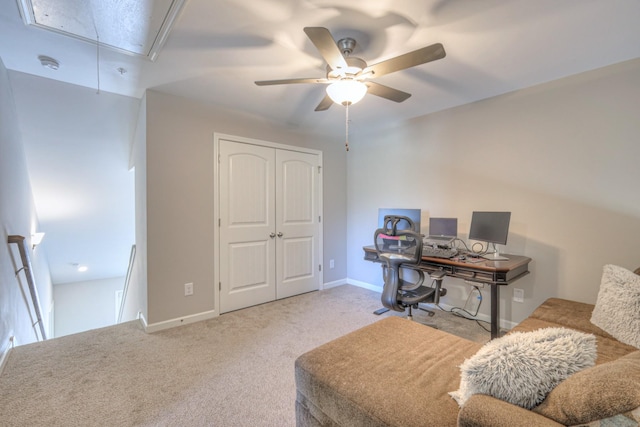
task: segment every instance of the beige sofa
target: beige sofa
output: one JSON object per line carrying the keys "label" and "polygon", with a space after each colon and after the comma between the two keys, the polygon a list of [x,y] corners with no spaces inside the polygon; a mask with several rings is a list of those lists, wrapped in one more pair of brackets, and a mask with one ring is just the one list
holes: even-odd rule
{"label": "beige sofa", "polygon": [[[296,404],[297,426],[499,426],[544,426],[581,425],[583,421],[613,416],[622,407],[629,411],[629,401],[640,406],[640,350],[622,343],[590,322],[593,305],[555,298],[547,300],[513,330],[522,332],[551,327],[565,327],[596,335],[597,346],[596,365],[570,377],[553,390],[540,405],[529,410],[483,394],[473,395],[461,408],[449,394],[460,386],[460,365],[479,350],[483,345],[402,318],[391,316],[321,346],[299,357],[295,364],[297,393]],[[621,379],[621,383],[609,384],[608,378]]]}

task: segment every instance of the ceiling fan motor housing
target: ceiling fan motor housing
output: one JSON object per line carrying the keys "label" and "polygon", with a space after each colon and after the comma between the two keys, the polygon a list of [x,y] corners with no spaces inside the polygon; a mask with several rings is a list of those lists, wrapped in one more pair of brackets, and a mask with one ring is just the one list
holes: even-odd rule
{"label": "ceiling fan motor housing", "polygon": [[347,37],[347,38],[340,39],[337,43],[337,45],[345,57],[349,56],[353,51],[356,45],[356,43],[355,39]]}

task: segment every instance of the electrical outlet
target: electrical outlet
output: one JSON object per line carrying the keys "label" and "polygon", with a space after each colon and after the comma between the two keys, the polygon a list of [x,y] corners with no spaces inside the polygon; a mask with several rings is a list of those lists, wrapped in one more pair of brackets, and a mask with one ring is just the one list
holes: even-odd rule
{"label": "electrical outlet", "polygon": [[331,268],[332,270],[335,266],[335,264],[334,259],[331,259],[329,263],[330,270]]}
{"label": "electrical outlet", "polygon": [[524,301],[524,291],[523,289],[515,288],[513,290],[513,301],[521,303],[525,302]]}
{"label": "electrical outlet", "polygon": [[193,295],[194,291],[193,287],[193,283],[186,283],[184,286],[184,294],[185,296],[189,296]]}

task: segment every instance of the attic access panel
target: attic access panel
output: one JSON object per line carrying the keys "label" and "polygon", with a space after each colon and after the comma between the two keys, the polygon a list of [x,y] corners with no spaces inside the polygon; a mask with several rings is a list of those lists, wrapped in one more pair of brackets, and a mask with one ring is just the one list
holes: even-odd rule
{"label": "attic access panel", "polygon": [[26,24],[92,43],[98,40],[101,46],[132,55],[142,56],[151,60],[155,60],[168,35],[175,20],[186,0],[17,0],[24,20]]}

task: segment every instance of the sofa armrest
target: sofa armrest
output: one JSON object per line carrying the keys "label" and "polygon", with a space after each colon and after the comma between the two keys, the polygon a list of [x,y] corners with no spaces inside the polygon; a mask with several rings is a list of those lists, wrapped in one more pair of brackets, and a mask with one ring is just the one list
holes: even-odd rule
{"label": "sofa armrest", "polygon": [[541,427],[561,427],[562,425],[550,419],[520,407],[487,395],[477,394],[471,397],[464,405],[461,409],[458,416],[458,427],[528,427],[532,426]]}

